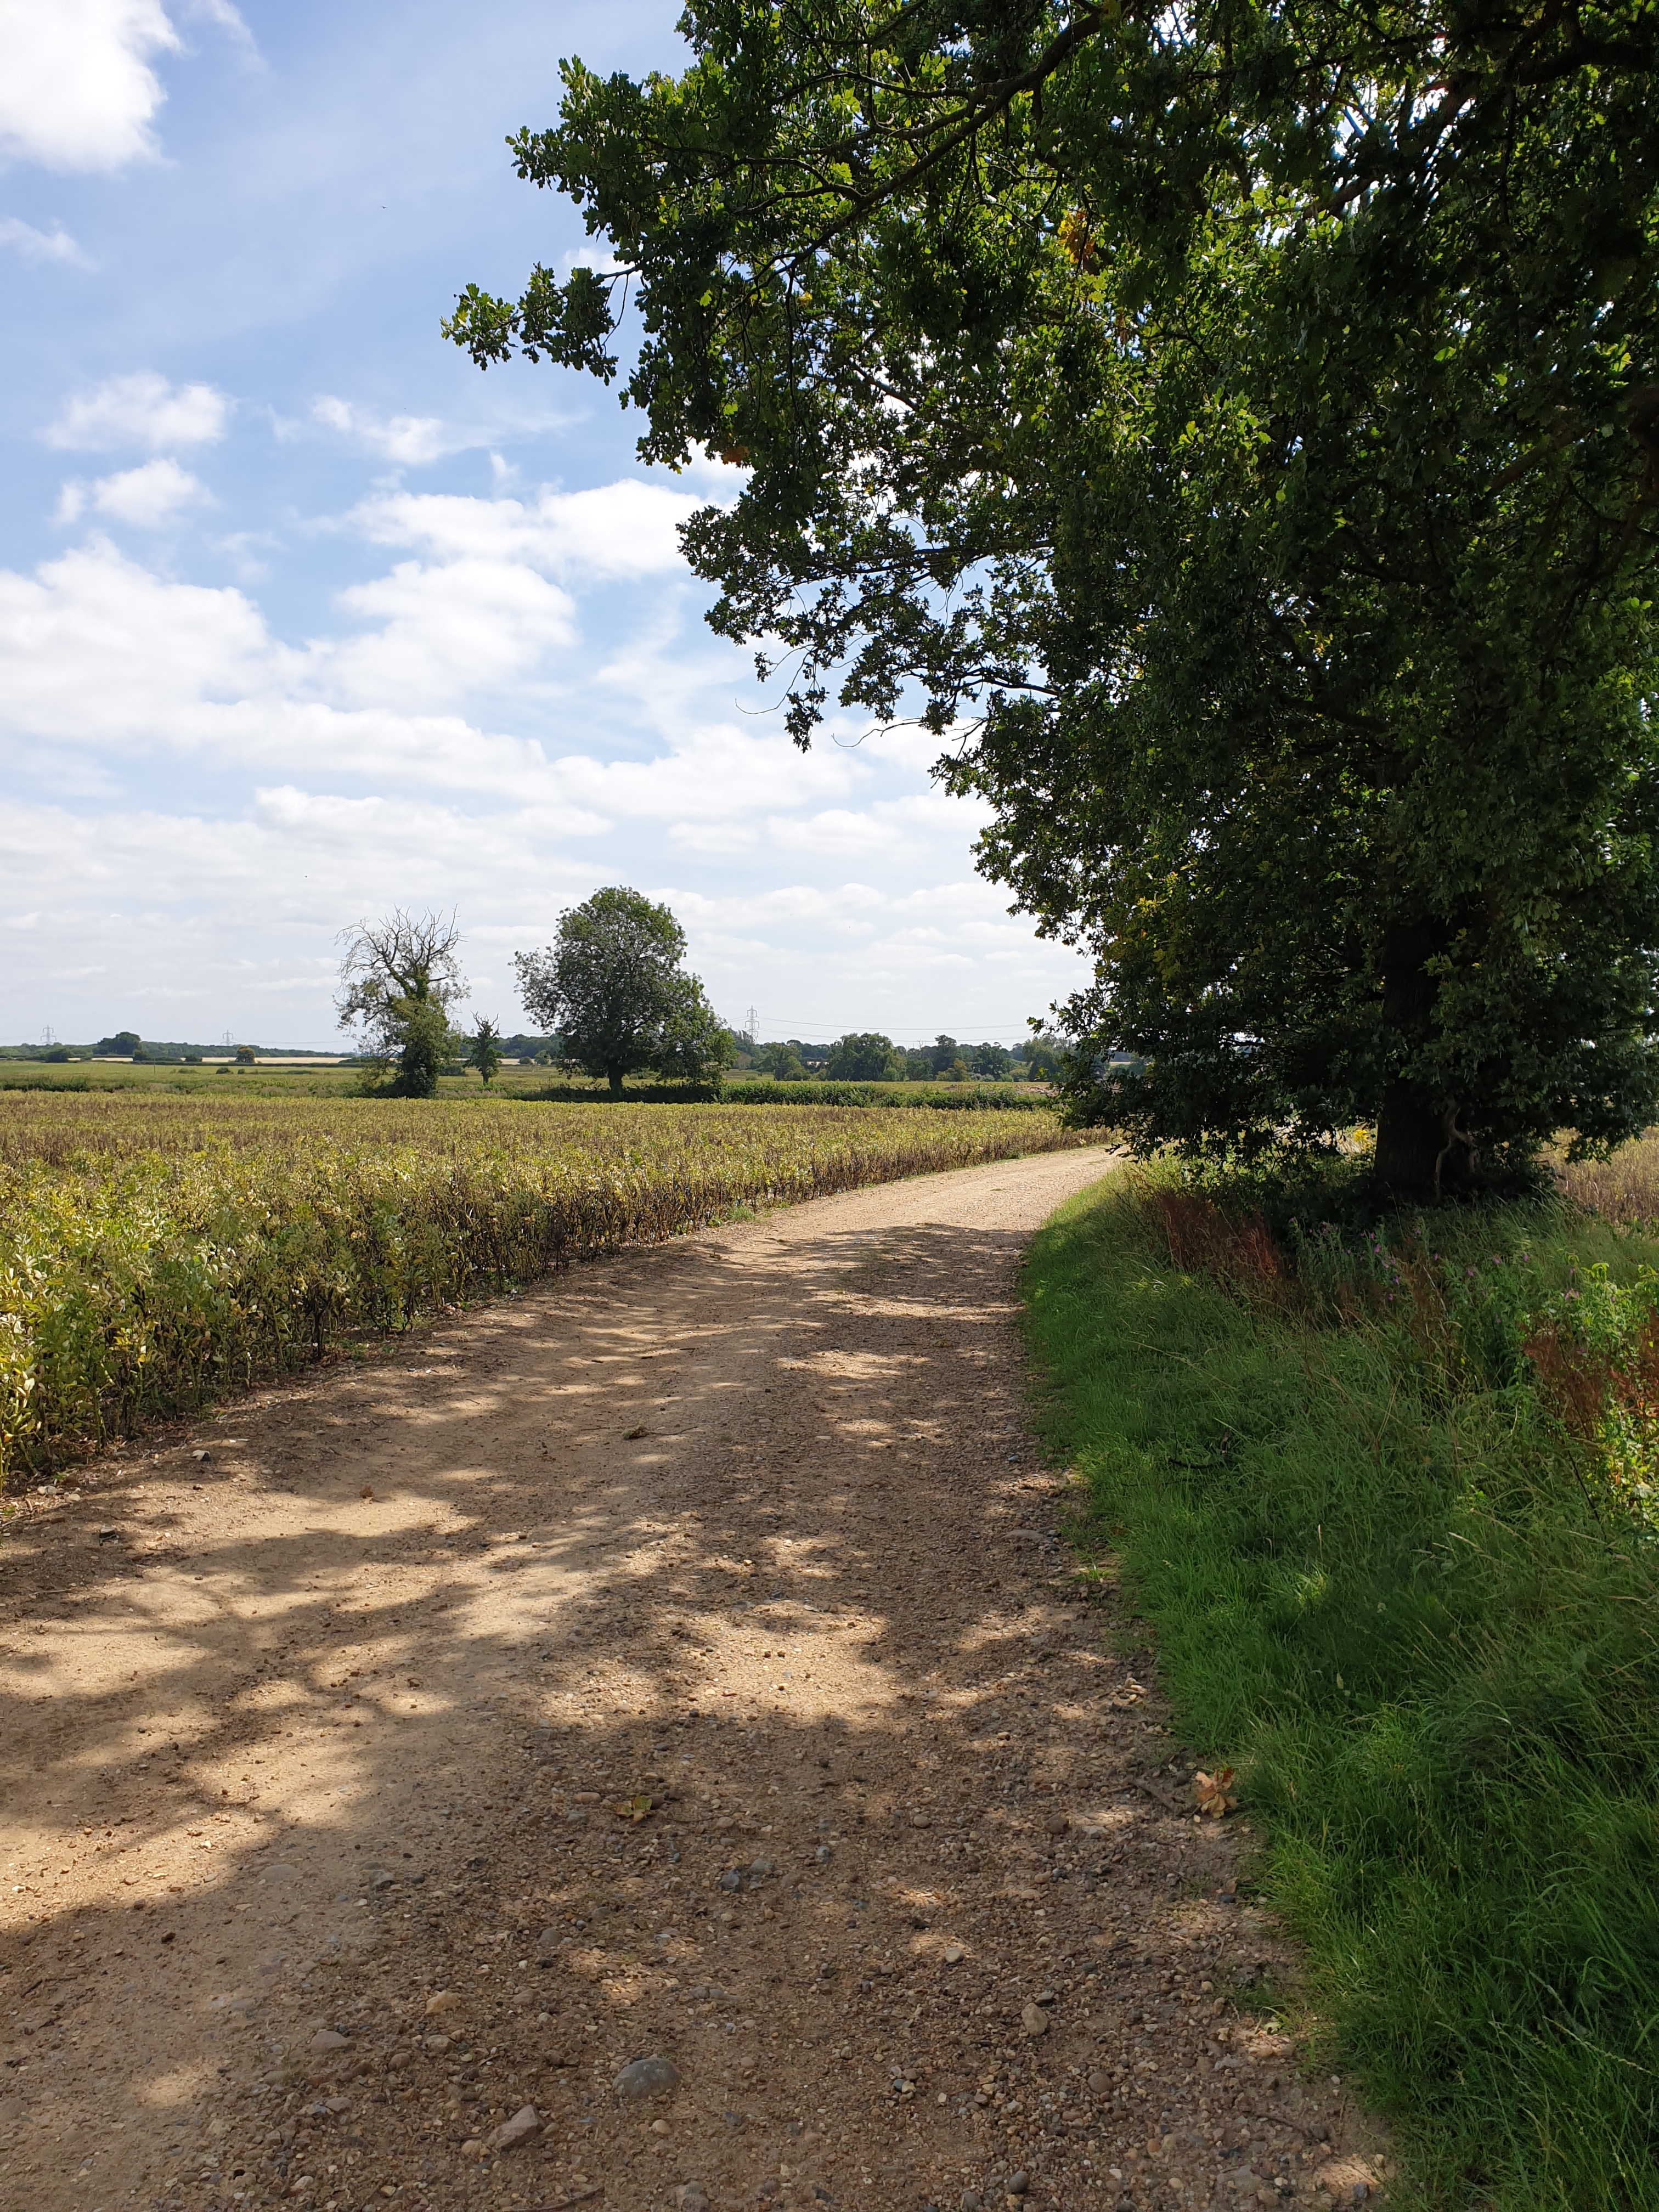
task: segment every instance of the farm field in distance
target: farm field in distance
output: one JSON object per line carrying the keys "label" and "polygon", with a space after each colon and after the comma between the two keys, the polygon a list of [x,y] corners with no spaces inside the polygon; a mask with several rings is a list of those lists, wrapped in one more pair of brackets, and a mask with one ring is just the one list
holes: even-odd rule
{"label": "farm field in distance", "polygon": [[987,1161],[1100,1142],[1098,1132],[1067,1132],[1051,1112],[796,1106],[543,1104],[473,1097],[464,1101],[162,1093],[149,1087],[117,1091],[0,1093],[0,1477],[40,1474],[145,1419],[188,1411],[228,1389],[307,1364],[362,1331],[397,1331],[442,1306],[504,1290],[597,1251],[668,1238],[738,1212]]}
{"label": "farm field in distance", "polygon": [[[86,1060],[57,1064],[0,1058],[0,1092],[95,1094],[136,1091],[149,1096],[183,1096],[222,1102],[258,1097],[356,1099],[365,1096],[363,1069],[357,1063],[270,1057],[246,1068],[222,1062],[198,1066],[174,1061]],[[800,1091],[833,1090],[860,1094],[848,1103],[915,1105],[939,1101],[975,1105],[1042,1102],[1054,1095],[1048,1083],[976,1078],[965,1082],[808,1079],[805,1084],[777,1083],[769,1076],[744,1071],[728,1076],[722,1088],[722,1098],[733,1103],[801,1103]],[[451,1100],[501,1098],[569,1103],[609,1097],[605,1081],[546,1066],[508,1062],[485,1092],[475,1074],[444,1073],[437,1079],[437,1097]],[[647,1079],[631,1084],[627,1095],[635,1103],[662,1103],[658,1086]]]}

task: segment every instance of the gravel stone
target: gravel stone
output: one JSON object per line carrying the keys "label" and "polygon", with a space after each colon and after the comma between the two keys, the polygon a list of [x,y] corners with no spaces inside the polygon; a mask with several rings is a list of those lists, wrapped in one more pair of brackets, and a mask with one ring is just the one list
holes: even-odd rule
{"label": "gravel stone", "polygon": [[679,2086],[679,2071],[672,2061],[659,2054],[639,2058],[624,2066],[617,2075],[613,2086],[619,2095],[625,2100],[641,2100],[671,2094]]}
{"label": "gravel stone", "polygon": [[484,2150],[490,2154],[497,2154],[512,2149],[535,2138],[541,2131],[542,2124],[539,2115],[533,2106],[526,2105],[520,2109],[492,2131],[484,2140]]}

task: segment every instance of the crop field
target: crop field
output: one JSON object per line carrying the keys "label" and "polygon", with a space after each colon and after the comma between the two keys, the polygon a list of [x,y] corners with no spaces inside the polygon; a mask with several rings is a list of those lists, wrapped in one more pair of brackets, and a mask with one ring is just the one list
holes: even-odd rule
{"label": "crop field", "polygon": [[1632,1228],[1659,1223],[1659,1133],[1651,1133],[1621,1147],[1607,1160],[1557,1164],[1558,1179],[1565,1194],[1577,1204],[1588,1207],[1612,1224]]}
{"label": "crop field", "polygon": [[0,1478],[43,1471],[148,1418],[182,1412],[235,1386],[303,1365],[360,1332],[398,1332],[435,1309],[526,1282],[585,1255],[667,1238],[736,1213],[923,1173],[1099,1140],[1097,1134],[1066,1132],[1051,1114],[787,1107],[533,1105],[475,1097],[466,1102],[196,1097],[131,1091],[112,1095],[18,1091],[0,1096]]}
{"label": "crop field", "polygon": [[[265,1060],[250,1067],[172,1062],[137,1063],[118,1060],[53,1064],[0,1058],[0,1092],[107,1095],[125,1092],[192,1097],[216,1106],[259,1097],[347,1099],[365,1096],[365,1069],[357,1064]],[[1012,1107],[1048,1109],[1054,1095],[1048,1084],[974,1079],[965,1082],[814,1080],[778,1083],[769,1077],[738,1072],[728,1074],[719,1090],[720,1103],[748,1104],[884,1105],[914,1109],[936,1106],[972,1110]],[[495,1079],[489,1097],[579,1104],[609,1101],[605,1081],[546,1066],[507,1063]],[[698,1103],[710,1098],[709,1088],[635,1080],[625,1096],[634,1103]],[[476,1073],[450,1073],[438,1077],[438,1096],[447,1101],[479,1100],[486,1095]]]}

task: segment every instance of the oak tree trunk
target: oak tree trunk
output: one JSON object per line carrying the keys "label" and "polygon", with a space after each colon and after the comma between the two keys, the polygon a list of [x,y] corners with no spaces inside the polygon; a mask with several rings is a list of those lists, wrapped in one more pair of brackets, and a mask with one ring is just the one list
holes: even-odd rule
{"label": "oak tree trunk", "polygon": [[[1385,1082],[1378,1119],[1374,1170],[1379,1182],[1398,1194],[1434,1200],[1467,1180],[1474,1164],[1474,1147],[1459,1126],[1459,1101],[1432,1097],[1423,1085],[1395,1075]],[[1427,965],[1440,948],[1441,933],[1430,922],[1391,923],[1385,934],[1382,1017],[1385,1050],[1392,1060],[1401,1048],[1410,1051],[1426,1040],[1430,1031],[1438,987]]]}
{"label": "oak tree trunk", "polygon": [[1437,1162],[1443,1144],[1440,1119],[1431,1102],[1417,1086],[1392,1081],[1386,1085],[1378,1120],[1374,1169],[1378,1181],[1398,1194],[1433,1197]]}

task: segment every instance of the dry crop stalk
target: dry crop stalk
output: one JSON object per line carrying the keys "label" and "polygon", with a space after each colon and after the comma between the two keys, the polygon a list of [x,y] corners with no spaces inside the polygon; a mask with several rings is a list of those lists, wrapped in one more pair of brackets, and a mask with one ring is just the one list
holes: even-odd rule
{"label": "dry crop stalk", "polygon": [[233,1387],[307,1364],[354,1333],[404,1329],[424,1312],[537,1277],[587,1253],[684,1234],[747,1206],[799,1200],[907,1176],[1097,1141],[1044,1114],[801,1107],[566,1106],[504,1101],[210,1100],[40,1093],[0,1095],[0,1475],[46,1468],[148,1418],[183,1411]]}

